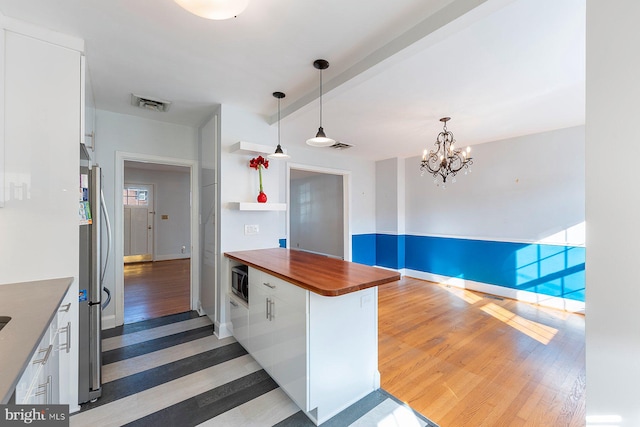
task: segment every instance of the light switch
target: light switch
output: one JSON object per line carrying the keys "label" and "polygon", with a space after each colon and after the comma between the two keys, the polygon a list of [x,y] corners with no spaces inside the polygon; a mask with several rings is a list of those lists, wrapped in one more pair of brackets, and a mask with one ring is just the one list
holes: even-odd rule
{"label": "light switch", "polygon": [[259,232],[259,226],[256,224],[252,225],[245,225],[244,228],[244,234],[247,235],[251,235],[258,234]]}

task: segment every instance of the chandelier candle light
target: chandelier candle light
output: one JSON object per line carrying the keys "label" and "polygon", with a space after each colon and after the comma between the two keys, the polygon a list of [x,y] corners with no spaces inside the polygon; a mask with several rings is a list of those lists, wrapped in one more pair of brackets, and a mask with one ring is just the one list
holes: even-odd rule
{"label": "chandelier candle light", "polygon": [[443,131],[438,134],[435,144],[435,151],[430,151],[424,150],[420,168],[423,175],[426,171],[434,177],[434,184],[439,185],[438,178],[442,178],[442,187],[446,187],[447,178],[451,175],[451,182],[456,182],[456,174],[465,167],[465,175],[471,171],[469,166],[473,164],[470,154],[470,146],[465,150],[455,149],[455,140],[452,133],[447,130],[447,122],[451,117],[444,117],[439,120],[444,123]]}
{"label": "chandelier candle light", "polygon": [[269,161],[262,156],[258,156],[258,157],[251,159],[249,165],[252,169],[253,168],[259,171],[259,194],[257,197],[257,201],[260,203],[267,203],[267,196],[263,191],[262,176],[261,172],[262,168],[267,169],[269,165]]}

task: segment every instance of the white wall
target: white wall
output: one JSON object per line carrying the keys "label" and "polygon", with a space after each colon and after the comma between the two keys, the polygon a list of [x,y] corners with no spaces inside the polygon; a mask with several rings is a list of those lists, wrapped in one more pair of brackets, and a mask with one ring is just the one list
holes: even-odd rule
{"label": "white wall", "polygon": [[[640,157],[640,128],[638,124],[640,113],[640,85],[637,80],[640,73],[640,58],[636,54],[640,49],[640,28],[638,22],[640,3],[634,0],[613,2],[587,0],[586,170],[586,216],[587,226],[586,295],[587,413],[589,426],[605,425],[630,427],[640,425],[640,409],[638,387],[640,383],[640,325],[637,315],[640,298],[640,273],[636,266],[640,256],[640,229],[637,225],[640,214],[640,176],[632,161]],[[610,422],[595,423],[594,416],[610,416]]]}
{"label": "white wall", "polygon": [[473,163],[471,175],[458,174],[457,182],[449,184],[443,189],[434,185],[431,175],[420,176],[420,157],[406,159],[406,234],[441,236],[495,240],[535,242],[583,222],[585,197],[584,182],[584,137],[585,127],[581,126],[477,145],[472,148]]}
{"label": "white wall", "polygon": [[[405,230],[405,206],[406,192],[405,159],[392,158],[376,162],[376,232],[386,234],[404,234]],[[413,170],[410,165],[410,170]]]}
{"label": "white wall", "polygon": [[[219,164],[219,229],[220,247],[217,298],[216,330],[225,336],[228,320],[227,310],[228,271],[223,252],[278,247],[280,238],[286,237],[286,216],[284,212],[263,212],[239,211],[228,208],[230,202],[254,202],[258,192],[258,173],[248,166],[249,160],[256,154],[232,153],[228,149],[239,140],[275,147],[277,139],[277,127],[268,125],[266,118],[243,110],[235,106],[223,105],[219,113],[220,127],[218,131],[221,139]],[[338,152],[328,149],[288,147],[284,138],[281,143],[291,156],[289,162],[351,172],[350,226],[352,234],[375,232],[375,162],[350,157],[347,152]],[[268,170],[263,171],[263,186],[270,202],[284,203],[286,199],[286,160],[272,160]],[[244,235],[244,224],[259,226],[259,235]],[[208,123],[201,131],[213,127],[213,123]]]}
{"label": "white wall", "polygon": [[290,226],[289,247],[344,258],[344,188],[342,175],[326,174],[302,172],[292,169],[289,189],[291,193],[290,202]]}
{"label": "white wall", "polygon": [[[288,147],[283,140],[282,145],[291,157],[289,161],[297,165],[305,165],[339,171],[349,172],[350,186],[349,214],[350,230],[351,234],[357,234],[374,233],[376,229],[376,217],[375,213],[376,205],[376,167],[375,162],[350,156],[348,149],[343,151],[327,148]],[[282,176],[283,182],[287,178]]]}
{"label": "white wall", "polygon": [[[190,173],[186,167],[184,172],[174,171],[162,171],[125,167],[125,183],[154,184],[154,207],[155,211],[154,220],[154,260],[165,260],[186,258],[190,256],[191,241],[190,218]],[[163,215],[167,215],[168,219],[162,219]],[[182,253],[182,246],[186,247]]]}
{"label": "white wall", "polygon": [[[197,129],[186,126],[166,123],[111,112],[97,109],[95,121],[96,141],[95,161],[102,167],[104,176],[103,180],[105,200],[109,215],[115,228],[115,213],[114,209],[116,197],[121,197],[121,189],[115,190],[116,152],[124,152],[193,160],[197,159]],[[112,292],[113,302],[106,308],[102,317],[112,319],[115,314],[116,301],[125,297],[116,293],[116,262],[122,262],[116,259],[118,254],[117,248],[122,242],[122,230],[114,230],[114,250],[105,277],[105,284]],[[108,325],[114,325],[112,320],[104,323]]]}
{"label": "white wall", "polygon": [[201,272],[200,304],[203,312],[210,316],[214,322],[216,318],[217,304],[216,294],[217,272],[219,257],[219,237],[217,229],[218,225],[217,174],[218,169],[217,164],[217,142],[219,138],[219,118],[220,112],[219,107],[212,117],[199,130],[199,149],[201,185],[200,192],[201,219],[200,224]]}

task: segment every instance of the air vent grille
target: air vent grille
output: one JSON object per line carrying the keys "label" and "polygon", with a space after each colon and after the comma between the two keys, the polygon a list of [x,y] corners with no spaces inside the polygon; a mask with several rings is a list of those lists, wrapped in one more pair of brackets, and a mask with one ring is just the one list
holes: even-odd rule
{"label": "air vent grille", "polygon": [[131,93],[131,104],[137,107],[153,111],[163,112],[167,112],[172,102],[152,98],[139,96]]}
{"label": "air vent grille", "polygon": [[353,146],[348,144],[338,141],[336,143],[330,146],[330,148],[336,149],[339,150],[347,149],[352,147]]}

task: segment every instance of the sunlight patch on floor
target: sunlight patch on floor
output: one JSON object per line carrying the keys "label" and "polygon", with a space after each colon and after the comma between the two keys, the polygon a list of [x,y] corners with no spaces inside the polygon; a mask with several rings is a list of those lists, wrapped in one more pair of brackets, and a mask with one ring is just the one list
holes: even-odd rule
{"label": "sunlight patch on floor", "polygon": [[[488,303],[478,308],[479,309],[510,326],[545,345],[549,343],[554,338],[558,331],[557,329],[522,317],[494,303]],[[483,297],[471,291],[445,284],[438,284],[441,288],[463,300],[471,305],[483,301]]]}
{"label": "sunlight patch on floor", "polygon": [[482,300],[482,297],[472,292],[465,289],[449,285],[443,284],[439,284],[440,288],[441,287],[450,293],[460,298],[466,302],[472,305]]}
{"label": "sunlight patch on floor", "polygon": [[479,309],[483,311],[517,330],[546,345],[554,338],[558,331],[557,329],[526,319],[508,310],[493,303],[489,303]]}

